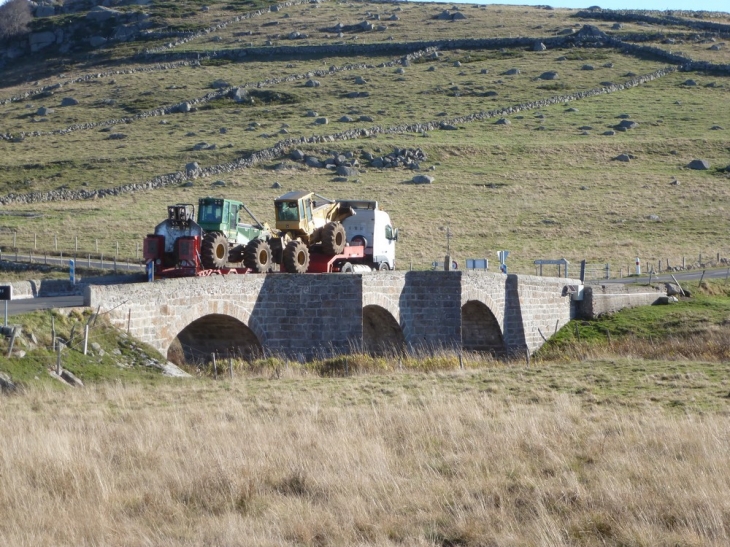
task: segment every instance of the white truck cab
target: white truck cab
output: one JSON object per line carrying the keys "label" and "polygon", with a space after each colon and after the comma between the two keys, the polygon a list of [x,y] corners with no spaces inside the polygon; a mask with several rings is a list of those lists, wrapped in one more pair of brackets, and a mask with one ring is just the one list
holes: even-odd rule
{"label": "white truck cab", "polygon": [[395,248],[398,237],[398,230],[393,227],[388,213],[379,209],[377,201],[357,200],[338,200],[342,205],[351,207],[356,214],[343,220],[342,223],[345,228],[349,245],[361,245],[365,247],[365,255],[364,264],[375,270],[394,270],[396,265],[395,256]]}

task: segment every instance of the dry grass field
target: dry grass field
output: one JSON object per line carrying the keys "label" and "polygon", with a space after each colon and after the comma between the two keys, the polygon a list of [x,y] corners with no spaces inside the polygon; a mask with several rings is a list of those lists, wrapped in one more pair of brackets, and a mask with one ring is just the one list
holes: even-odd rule
{"label": "dry grass field", "polygon": [[20,396],[0,398],[0,543],[7,545],[226,545],[608,546],[721,546],[730,543],[728,400],[727,366],[615,359],[527,369],[498,367],[455,373],[368,375],[337,380],[287,375],[278,380],[256,376],[216,383],[193,381],[147,388],[133,384],[104,384],[73,392],[33,387]]}

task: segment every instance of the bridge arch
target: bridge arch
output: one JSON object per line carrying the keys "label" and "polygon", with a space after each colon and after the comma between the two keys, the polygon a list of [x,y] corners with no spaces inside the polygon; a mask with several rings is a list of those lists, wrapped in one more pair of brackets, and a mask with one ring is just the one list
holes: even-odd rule
{"label": "bridge arch", "polygon": [[488,352],[497,355],[502,355],[507,353],[501,326],[497,318],[490,308],[483,302],[476,300],[469,300],[461,308],[462,338],[462,347],[466,350]]}
{"label": "bridge arch", "polygon": [[199,317],[180,330],[168,348],[167,353],[167,359],[178,364],[191,364],[209,361],[212,353],[217,352],[222,358],[230,354],[248,360],[255,358],[263,354],[262,344],[254,332],[242,321],[232,316],[218,313],[211,313]]}
{"label": "bridge arch", "polygon": [[402,353],[405,348],[405,337],[402,328],[392,313],[383,307],[375,304],[364,306],[362,319],[363,329],[362,343],[364,351],[372,355],[393,355]]}

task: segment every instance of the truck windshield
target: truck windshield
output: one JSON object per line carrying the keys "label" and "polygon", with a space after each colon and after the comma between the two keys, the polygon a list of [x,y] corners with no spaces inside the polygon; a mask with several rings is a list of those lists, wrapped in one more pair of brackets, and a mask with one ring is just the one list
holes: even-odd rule
{"label": "truck windshield", "polygon": [[222,222],[222,206],[213,204],[206,204],[201,207],[200,212],[200,222],[205,223],[215,223],[217,224]]}
{"label": "truck windshield", "polygon": [[298,221],[299,217],[298,202],[294,201],[290,202],[277,202],[276,207],[277,219],[281,221]]}

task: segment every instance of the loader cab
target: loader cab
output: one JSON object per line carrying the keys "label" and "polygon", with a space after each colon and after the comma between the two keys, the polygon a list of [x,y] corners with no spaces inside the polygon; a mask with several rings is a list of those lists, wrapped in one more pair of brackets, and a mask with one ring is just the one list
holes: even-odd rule
{"label": "loader cab", "polygon": [[313,194],[309,192],[299,191],[294,191],[283,195],[275,200],[276,228],[280,230],[300,232],[308,233],[313,219]]}

